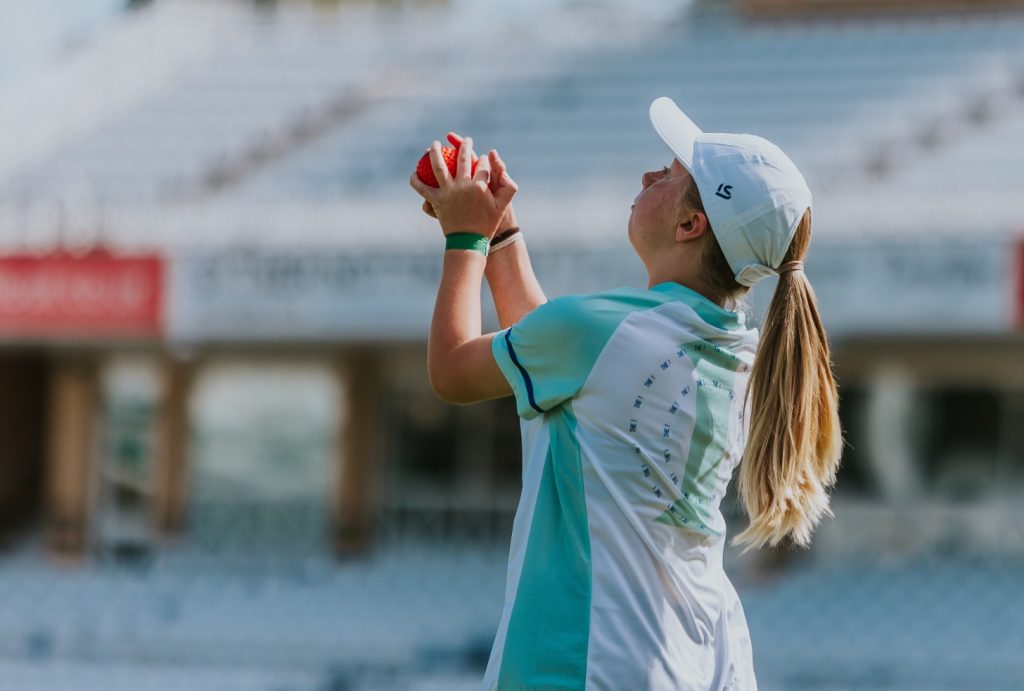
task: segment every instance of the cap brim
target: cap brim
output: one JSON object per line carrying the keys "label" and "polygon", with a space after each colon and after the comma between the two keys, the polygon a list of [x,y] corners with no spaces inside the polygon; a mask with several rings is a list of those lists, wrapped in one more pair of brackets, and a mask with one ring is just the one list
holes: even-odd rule
{"label": "cap brim", "polygon": [[652,102],[649,112],[650,118],[654,129],[683,165],[692,172],[693,152],[696,139],[703,131],[679,109],[673,100],[667,97],[659,97]]}

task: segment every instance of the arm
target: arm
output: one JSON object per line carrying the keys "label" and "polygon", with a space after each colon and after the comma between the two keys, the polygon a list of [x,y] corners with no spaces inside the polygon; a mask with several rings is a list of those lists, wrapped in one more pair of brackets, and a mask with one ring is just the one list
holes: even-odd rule
{"label": "arm", "polygon": [[535,276],[525,244],[520,241],[488,257],[485,275],[491,290],[497,313],[500,327],[504,329],[518,322],[526,315],[548,300]]}
{"label": "arm", "polygon": [[[494,300],[500,327],[504,329],[519,321],[524,316],[546,302],[546,297],[534,273],[525,243],[520,241],[489,255],[485,274]],[[493,169],[493,175],[499,181],[507,178],[507,170],[504,163],[496,151],[492,150],[489,156]],[[504,230],[518,225],[511,202],[499,224],[499,229]]]}
{"label": "arm", "polygon": [[[446,402],[464,404],[510,395],[512,390],[491,354],[492,335],[481,335],[480,289],[486,263],[485,256],[473,250],[446,250],[428,343],[428,372],[432,387],[437,395]],[[409,183],[431,206],[446,237],[452,233],[469,232],[492,238],[517,188],[509,178],[493,193],[489,190],[490,163],[487,158],[480,159],[475,175],[471,177],[472,143],[468,137],[460,150],[456,175],[450,175],[443,161],[439,143],[435,141],[431,148],[430,159],[439,184],[438,189],[427,186],[413,173]]]}
{"label": "arm", "polygon": [[450,250],[445,252],[442,275],[434,310],[428,344],[428,372],[431,385],[437,396],[447,403],[466,404],[511,395],[512,390],[493,357],[491,347],[493,334],[481,335],[481,316],[480,291],[486,258],[477,252],[466,250]]}

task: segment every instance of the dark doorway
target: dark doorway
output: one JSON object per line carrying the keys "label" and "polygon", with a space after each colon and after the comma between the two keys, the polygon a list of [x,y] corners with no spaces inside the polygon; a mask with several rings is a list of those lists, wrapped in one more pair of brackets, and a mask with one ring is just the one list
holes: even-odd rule
{"label": "dark doorway", "polygon": [[46,419],[46,395],[49,369],[46,358],[38,353],[8,352],[0,354],[0,549],[4,549],[42,519],[44,484]]}

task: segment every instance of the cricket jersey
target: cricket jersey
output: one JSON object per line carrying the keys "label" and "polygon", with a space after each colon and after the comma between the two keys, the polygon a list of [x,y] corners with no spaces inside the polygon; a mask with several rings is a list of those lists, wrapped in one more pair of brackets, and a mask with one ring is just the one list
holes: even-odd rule
{"label": "cricket jersey", "polygon": [[505,604],[484,681],[484,690],[597,691],[754,690],[749,637],[740,602],[721,565],[726,525],[718,507],[745,445],[744,395],[757,344],[757,330],[746,327],[743,313],[728,311],[678,283],[662,283],[648,290],[628,289],[551,300],[493,338],[492,353],[514,392],[523,434],[523,489],[513,528]]}

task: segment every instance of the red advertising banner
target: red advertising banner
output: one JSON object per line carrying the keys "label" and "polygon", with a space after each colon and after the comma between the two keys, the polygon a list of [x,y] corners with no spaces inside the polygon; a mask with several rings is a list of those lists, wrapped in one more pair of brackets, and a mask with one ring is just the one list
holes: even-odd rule
{"label": "red advertising banner", "polygon": [[162,259],[155,255],[114,255],[102,250],[78,256],[62,252],[49,255],[0,255],[0,339],[70,337],[75,338],[150,337],[159,335],[162,330],[163,277],[164,267]]}

